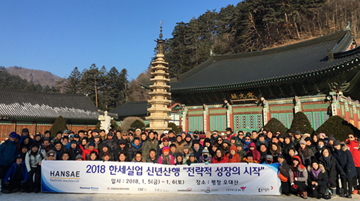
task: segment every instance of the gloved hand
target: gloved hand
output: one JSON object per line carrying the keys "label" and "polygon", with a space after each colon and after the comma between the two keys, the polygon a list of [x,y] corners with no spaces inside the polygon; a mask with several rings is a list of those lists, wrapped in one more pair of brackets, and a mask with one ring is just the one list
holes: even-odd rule
{"label": "gloved hand", "polygon": [[5,185],[9,185],[9,182],[4,182]]}
{"label": "gloved hand", "polygon": [[297,177],[293,178],[296,180],[294,181],[297,181]]}
{"label": "gloved hand", "polygon": [[24,180],[22,182],[21,180],[21,185],[23,185],[27,182]]}
{"label": "gloved hand", "polygon": [[344,177],[346,176],[345,172],[341,172],[340,174],[343,178]]}
{"label": "gloved hand", "polygon": [[204,163],[207,165],[210,163],[207,161]]}
{"label": "gloved hand", "polygon": [[294,184],[291,186],[295,189],[298,189],[298,186],[295,184]]}
{"label": "gloved hand", "polygon": [[192,164],[190,163],[187,165],[190,166]]}

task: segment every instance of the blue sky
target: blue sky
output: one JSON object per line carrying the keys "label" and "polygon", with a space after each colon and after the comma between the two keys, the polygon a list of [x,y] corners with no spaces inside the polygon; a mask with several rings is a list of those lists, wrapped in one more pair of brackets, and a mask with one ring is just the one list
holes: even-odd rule
{"label": "blue sky", "polygon": [[130,1],[114,0],[0,0],[0,66],[21,66],[26,68],[49,71],[63,78],[67,77],[76,65],[81,71],[85,68],[89,68],[94,62],[100,69],[104,64],[108,71],[113,65],[120,71],[123,67],[128,70],[129,80],[134,79],[149,66],[151,58],[154,54],[153,50],[156,45],[154,41],[159,35],[160,20],[163,20],[163,30],[164,38],[170,38],[176,22],[188,22],[192,17],[196,18],[208,10],[216,9],[217,11],[230,4],[236,5],[240,0],[184,0],[180,1],[164,0],[153,1],[147,0],[136,0]]}

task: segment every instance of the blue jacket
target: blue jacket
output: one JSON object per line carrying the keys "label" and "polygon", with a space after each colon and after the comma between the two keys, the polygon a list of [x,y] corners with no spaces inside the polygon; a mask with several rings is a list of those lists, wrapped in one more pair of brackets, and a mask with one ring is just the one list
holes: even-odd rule
{"label": "blue jacket", "polygon": [[[9,166],[13,163],[18,153],[17,147],[17,143],[10,140],[6,140],[5,142],[0,145],[0,165]],[[7,145],[5,149],[5,147],[6,143]]]}
{"label": "blue jacket", "polygon": [[[16,171],[17,167],[17,163],[15,161],[11,166],[6,175],[4,179],[4,182],[8,182],[8,181],[13,179],[11,178],[14,178]],[[21,172],[24,178],[23,182],[28,180],[28,174],[24,161],[23,161],[20,166],[21,168]]]}

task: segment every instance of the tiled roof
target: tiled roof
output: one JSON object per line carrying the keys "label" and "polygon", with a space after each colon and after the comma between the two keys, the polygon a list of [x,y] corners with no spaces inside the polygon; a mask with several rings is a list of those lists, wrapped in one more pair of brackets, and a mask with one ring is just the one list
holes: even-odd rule
{"label": "tiled roof", "polygon": [[90,99],[90,98],[83,95],[65,94],[43,93],[32,92],[14,91],[10,91],[2,90],[0,93],[0,117],[15,118],[43,118],[41,119],[56,118],[60,116],[60,115],[66,119],[79,120],[98,120],[98,110]]}
{"label": "tiled roof", "polygon": [[109,112],[112,113],[114,113],[118,115],[118,117],[137,116],[146,116],[147,114],[147,110],[148,102],[146,101],[139,101],[137,102],[129,102],[125,103]]}
{"label": "tiled roof", "polygon": [[[348,31],[339,31],[339,32],[311,40],[295,44],[277,48],[249,53],[222,55],[213,56],[207,61],[201,64],[195,68],[179,76],[179,81],[170,82],[172,94],[177,91],[198,90],[210,89],[218,87],[224,87],[250,83],[306,74],[312,72],[332,68],[337,65],[347,62],[359,56],[359,48],[348,52],[352,54],[344,54],[352,41],[352,37]],[[328,60],[328,50],[337,57],[333,60]]]}

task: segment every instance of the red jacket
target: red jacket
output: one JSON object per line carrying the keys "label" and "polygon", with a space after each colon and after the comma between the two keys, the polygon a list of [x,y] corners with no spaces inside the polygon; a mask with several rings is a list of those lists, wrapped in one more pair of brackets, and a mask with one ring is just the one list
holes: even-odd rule
{"label": "red jacket", "polygon": [[216,160],[219,158],[215,155],[213,158],[212,163],[228,163],[228,161],[227,157],[223,156],[222,156],[220,161]]}
{"label": "red jacket", "polygon": [[351,152],[355,165],[355,167],[360,167],[360,156],[359,145],[357,141],[358,140],[354,140],[352,141],[348,141],[346,142],[349,150]]}
{"label": "red jacket", "polygon": [[254,147],[254,150],[252,151],[249,150],[248,152],[247,150],[247,153],[251,152],[253,155],[253,157],[255,161],[260,161],[260,156],[261,158],[260,152],[256,150],[256,147],[254,142],[251,142],[249,145],[249,147]]}
{"label": "red jacket", "polygon": [[[237,149],[235,145],[231,145],[229,151],[230,151],[226,156],[227,159],[229,163],[240,163],[241,161],[240,157],[237,153]],[[234,150],[235,152],[235,154],[233,155],[230,154],[231,150]]]}
{"label": "red jacket", "polygon": [[87,160],[87,158],[90,158],[90,155],[92,151],[94,151],[98,154],[96,155],[99,155],[99,151],[96,149],[91,150],[91,151],[88,149],[84,149],[82,154],[83,160]]}

